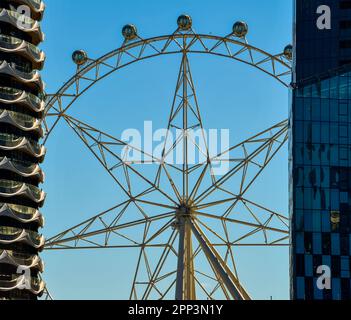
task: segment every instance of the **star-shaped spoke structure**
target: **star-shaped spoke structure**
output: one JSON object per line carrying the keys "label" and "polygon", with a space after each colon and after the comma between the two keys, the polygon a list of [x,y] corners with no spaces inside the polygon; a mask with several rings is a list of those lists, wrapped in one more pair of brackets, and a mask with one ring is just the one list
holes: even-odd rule
{"label": "star-shaped spoke structure", "polygon": [[[130,295],[130,299],[164,299],[193,300],[198,298],[247,300],[251,298],[239,279],[235,247],[256,246],[286,246],[289,240],[289,222],[287,217],[249,199],[247,193],[288,139],[288,121],[283,121],[233,146],[226,146],[220,153],[211,151],[210,141],[203,124],[187,51],[183,50],[182,58],[167,126],[167,135],[163,146],[158,154],[151,154],[75,118],[64,112],[59,115],[75,133],[121,190],[121,200],[113,207],[49,239],[46,244],[46,250],[95,249],[112,248],[120,249],[137,248],[139,252]],[[186,49],[186,37],[179,45]]]}

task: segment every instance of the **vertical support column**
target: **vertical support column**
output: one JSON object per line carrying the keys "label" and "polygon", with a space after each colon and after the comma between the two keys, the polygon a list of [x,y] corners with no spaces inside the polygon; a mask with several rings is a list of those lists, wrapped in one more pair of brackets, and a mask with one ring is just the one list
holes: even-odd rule
{"label": "vertical support column", "polygon": [[183,300],[184,284],[184,267],[185,245],[185,226],[184,219],[182,218],[178,220],[179,236],[178,256],[177,273],[176,291],[176,295],[175,299],[180,301]]}
{"label": "vertical support column", "polygon": [[190,218],[186,218],[185,221],[185,243],[186,247],[185,262],[186,267],[185,270],[185,300],[196,300],[195,286],[194,269],[193,251],[192,236],[191,223]]}
{"label": "vertical support column", "polygon": [[179,239],[178,262],[177,276],[176,291],[176,300],[196,300],[195,280],[194,275],[194,266],[193,255],[192,236],[191,223],[190,218],[186,217],[180,217],[179,220]]}

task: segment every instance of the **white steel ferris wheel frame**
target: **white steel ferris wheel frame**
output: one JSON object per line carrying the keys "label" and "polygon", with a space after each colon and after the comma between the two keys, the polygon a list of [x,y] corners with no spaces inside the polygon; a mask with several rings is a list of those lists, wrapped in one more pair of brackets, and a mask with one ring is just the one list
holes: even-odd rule
{"label": "white steel ferris wheel frame", "polygon": [[[55,94],[46,96],[45,144],[60,120],[65,121],[127,196],[127,200],[53,237],[46,242],[45,250],[64,250],[108,248],[139,248],[140,253],[129,299],[167,298],[172,289],[176,300],[194,300],[198,297],[197,290],[202,290],[207,299],[214,299],[218,290],[224,298],[238,300],[251,300],[250,296],[240,282],[236,269],[232,248],[236,246],[289,246],[289,219],[244,197],[247,192],[288,139],[288,121],[283,121],[241,142],[215,157],[210,157],[208,149],[205,150],[206,162],[191,166],[187,162],[187,143],[193,143],[185,132],[195,128],[204,130],[188,56],[192,54],[214,55],[249,65],[269,75],[288,88],[291,77],[291,59],[284,53],[273,55],[249,44],[245,36],[239,37],[232,33],[225,37],[195,33],[191,28],[178,28],[173,34],[145,39],[136,34],[133,39],[125,40],[122,46],[98,59],[87,58],[84,64],[78,65],[75,75]],[[116,150],[123,147],[136,148],[71,116],[67,112],[80,97],[99,81],[134,63],[159,56],[176,54],[182,56],[174,97],[167,129],[176,128],[183,130],[182,143],[184,147],[184,165],[179,169],[165,161],[167,149],[165,144],[162,160],[141,150],[136,150],[149,157],[153,163],[159,166],[154,180],[146,177],[131,163],[122,158]],[[240,153],[240,156],[230,158],[231,168],[220,180],[211,175],[211,184],[200,192],[200,187],[206,174],[211,174],[213,162],[220,162],[224,153]],[[121,223],[121,218],[132,203],[144,217],[138,220]],[[212,276],[197,270],[194,261],[201,252],[212,270]],[[122,234],[122,231],[137,226],[144,226],[143,238],[138,241]],[[148,247],[153,248],[158,247],[164,251],[153,269],[146,253]],[[132,192],[131,174],[147,185],[146,189],[137,195]],[[254,220],[232,218],[231,214],[239,203]],[[162,273],[162,269],[171,253],[178,259],[176,269],[167,273]],[[229,229],[236,224],[250,228],[248,232],[235,239],[231,237]],[[236,175],[241,175],[237,193],[225,188],[225,184]],[[144,211],[142,205],[161,207],[168,212],[153,216]],[[200,217],[216,221],[222,225],[221,232],[216,231],[200,220]],[[161,174],[165,176],[174,193],[174,197],[162,189]],[[209,291],[198,278],[200,275],[212,280],[217,284]],[[230,205],[222,214],[205,212],[205,210],[226,204]],[[166,243],[151,243],[167,230],[171,234]],[[170,170],[175,170],[183,176],[180,188],[173,180]],[[245,242],[248,238],[261,232],[264,240],[260,243]],[[138,281],[138,272],[144,262],[147,277],[145,281]],[[169,202],[150,200],[145,197],[155,192]],[[210,202],[204,201],[218,191],[227,196]],[[167,219],[166,223],[159,229],[150,234],[152,224]],[[124,238],[130,244],[113,244],[112,237]],[[189,183],[190,175],[196,171],[200,173],[193,185]],[[160,290],[159,283],[168,278],[174,279],[164,288]],[[122,170],[126,184],[121,182],[115,170]],[[181,117],[182,128],[178,128],[174,123],[176,117]],[[280,237],[270,240],[269,233],[278,233]],[[105,217],[112,214],[116,217],[107,223]],[[220,241],[216,244],[209,238],[209,234]],[[224,255],[218,251],[223,247],[227,248]],[[137,288],[140,284],[144,286],[140,294]],[[196,122],[190,126],[190,117]],[[254,168],[252,176],[247,173]]]}

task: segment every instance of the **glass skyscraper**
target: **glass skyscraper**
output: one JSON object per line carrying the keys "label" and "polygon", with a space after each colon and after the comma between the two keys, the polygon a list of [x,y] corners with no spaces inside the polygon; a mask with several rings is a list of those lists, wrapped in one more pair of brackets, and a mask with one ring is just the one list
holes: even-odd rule
{"label": "glass skyscraper", "polygon": [[[293,90],[291,100],[290,179],[290,193],[291,235],[292,242],[291,251],[291,297],[298,300],[351,299],[351,161],[351,0],[295,0],[295,48]],[[329,277],[331,281],[331,287],[327,286]],[[324,287],[319,286],[321,278]]]}

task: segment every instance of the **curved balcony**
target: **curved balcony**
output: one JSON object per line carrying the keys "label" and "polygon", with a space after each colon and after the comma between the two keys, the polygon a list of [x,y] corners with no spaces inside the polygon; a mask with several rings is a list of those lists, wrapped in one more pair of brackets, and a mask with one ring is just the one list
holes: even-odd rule
{"label": "curved balcony", "polygon": [[35,112],[40,113],[44,111],[45,109],[45,101],[32,94],[25,91],[13,88],[7,87],[0,87],[0,102],[6,104],[22,104],[29,108],[31,110]]}
{"label": "curved balcony", "polygon": [[21,151],[26,153],[38,159],[38,160],[42,161],[45,156],[46,152],[46,148],[33,141],[32,142],[27,139],[28,138],[23,137],[19,137],[12,134],[0,133],[0,150],[9,151]]}
{"label": "curved balcony", "polygon": [[34,178],[38,179],[40,183],[44,183],[45,176],[42,170],[38,164],[33,164],[29,165],[13,159],[10,159],[6,157],[0,157],[0,170],[4,170],[12,172],[24,178]]}
{"label": "curved balcony", "polygon": [[0,197],[6,198],[17,197],[24,197],[38,204],[42,204],[44,201],[46,196],[45,192],[38,188],[32,185],[27,184],[10,180],[0,180]]}
{"label": "curved balcony", "polygon": [[28,132],[35,132],[41,136],[42,138],[43,134],[43,130],[41,126],[42,122],[41,120],[25,114],[13,111],[5,110],[0,108],[0,124],[3,123],[9,124],[23,131]]}
{"label": "curved balcony", "polygon": [[0,264],[8,264],[13,266],[17,268],[19,267],[23,267],[22,269],[28,268],[29,269],[36,269],[40,271],[40,272],[44,272],[44,264],[41,259],[38,255],[22,254],[19,253],[11,250],[1,250],[0,248]]}
{"label": "curved balcony", "polygon": [[37,20],[41,20],[43,16],[45,8],[45,4],[43,1],[39,0],[13,0],[11,1],[20,5],[26,5],[31,8],[33,18]]}
{"label": "curved balcony", "polygon": [[8,245],[9,244],[20,243],[24,243],[31,246],[36,249],[40,250],[44,247],[45,241],[44,237],[35,232],[23,229],[16,228],[12,227],[8,227],[0,226],[0,244]]}
{"label": "curved balcony", "polygon": [[4,52],[13,54],[14,53],[23,56],[29,60],[33,63],[33,69],[42,69],[46,57],[44,52],[39,49],[35,46],[30,43],[15,37],[10,36],[1,34],[0,37],[0,50]]}
{"label": "curved balcony", "polygon": [[18,13],[17,12],[5,9],[0,9],[0,22],[8,23],[28,34],[29,34],[32,39],[34,45],[38,45],[40,42],[44,41],[44,35],[41,30],[39,22],[29,17],[27,17]]}
{"label": "curved balcony", "polygon": [[22,223],[31,223],[35,222],[39,224],[40,227],[43,227],[45,222],[43,217],[39,210],[29,207],[18,205],[2,203],[0,203],[0,217],[7,217],[13,219]]}
{"label": "curved balcony", "polygon": [[27,280],[25,275],[13,275],[11,280],[0,280],[0,291],[4,292],[8,291],[17,290],[15,289],[23,290],[23,288],[28,291],[35,295],[39,295],[43,292],[45,288],[45,284],[42,280],[35,278],[31,278],[31,279],[27,285]]}
{"label": "curved balcony", "polygon": [[33,85],[34,85],[42,91],[44,90],[44,84],[38,71],[27,72],[22,68],[19,66],[15,64],[11,64],[4,60],[0,62],[0,73],[8,75],[13,77],[18,81],[24,84]]}

